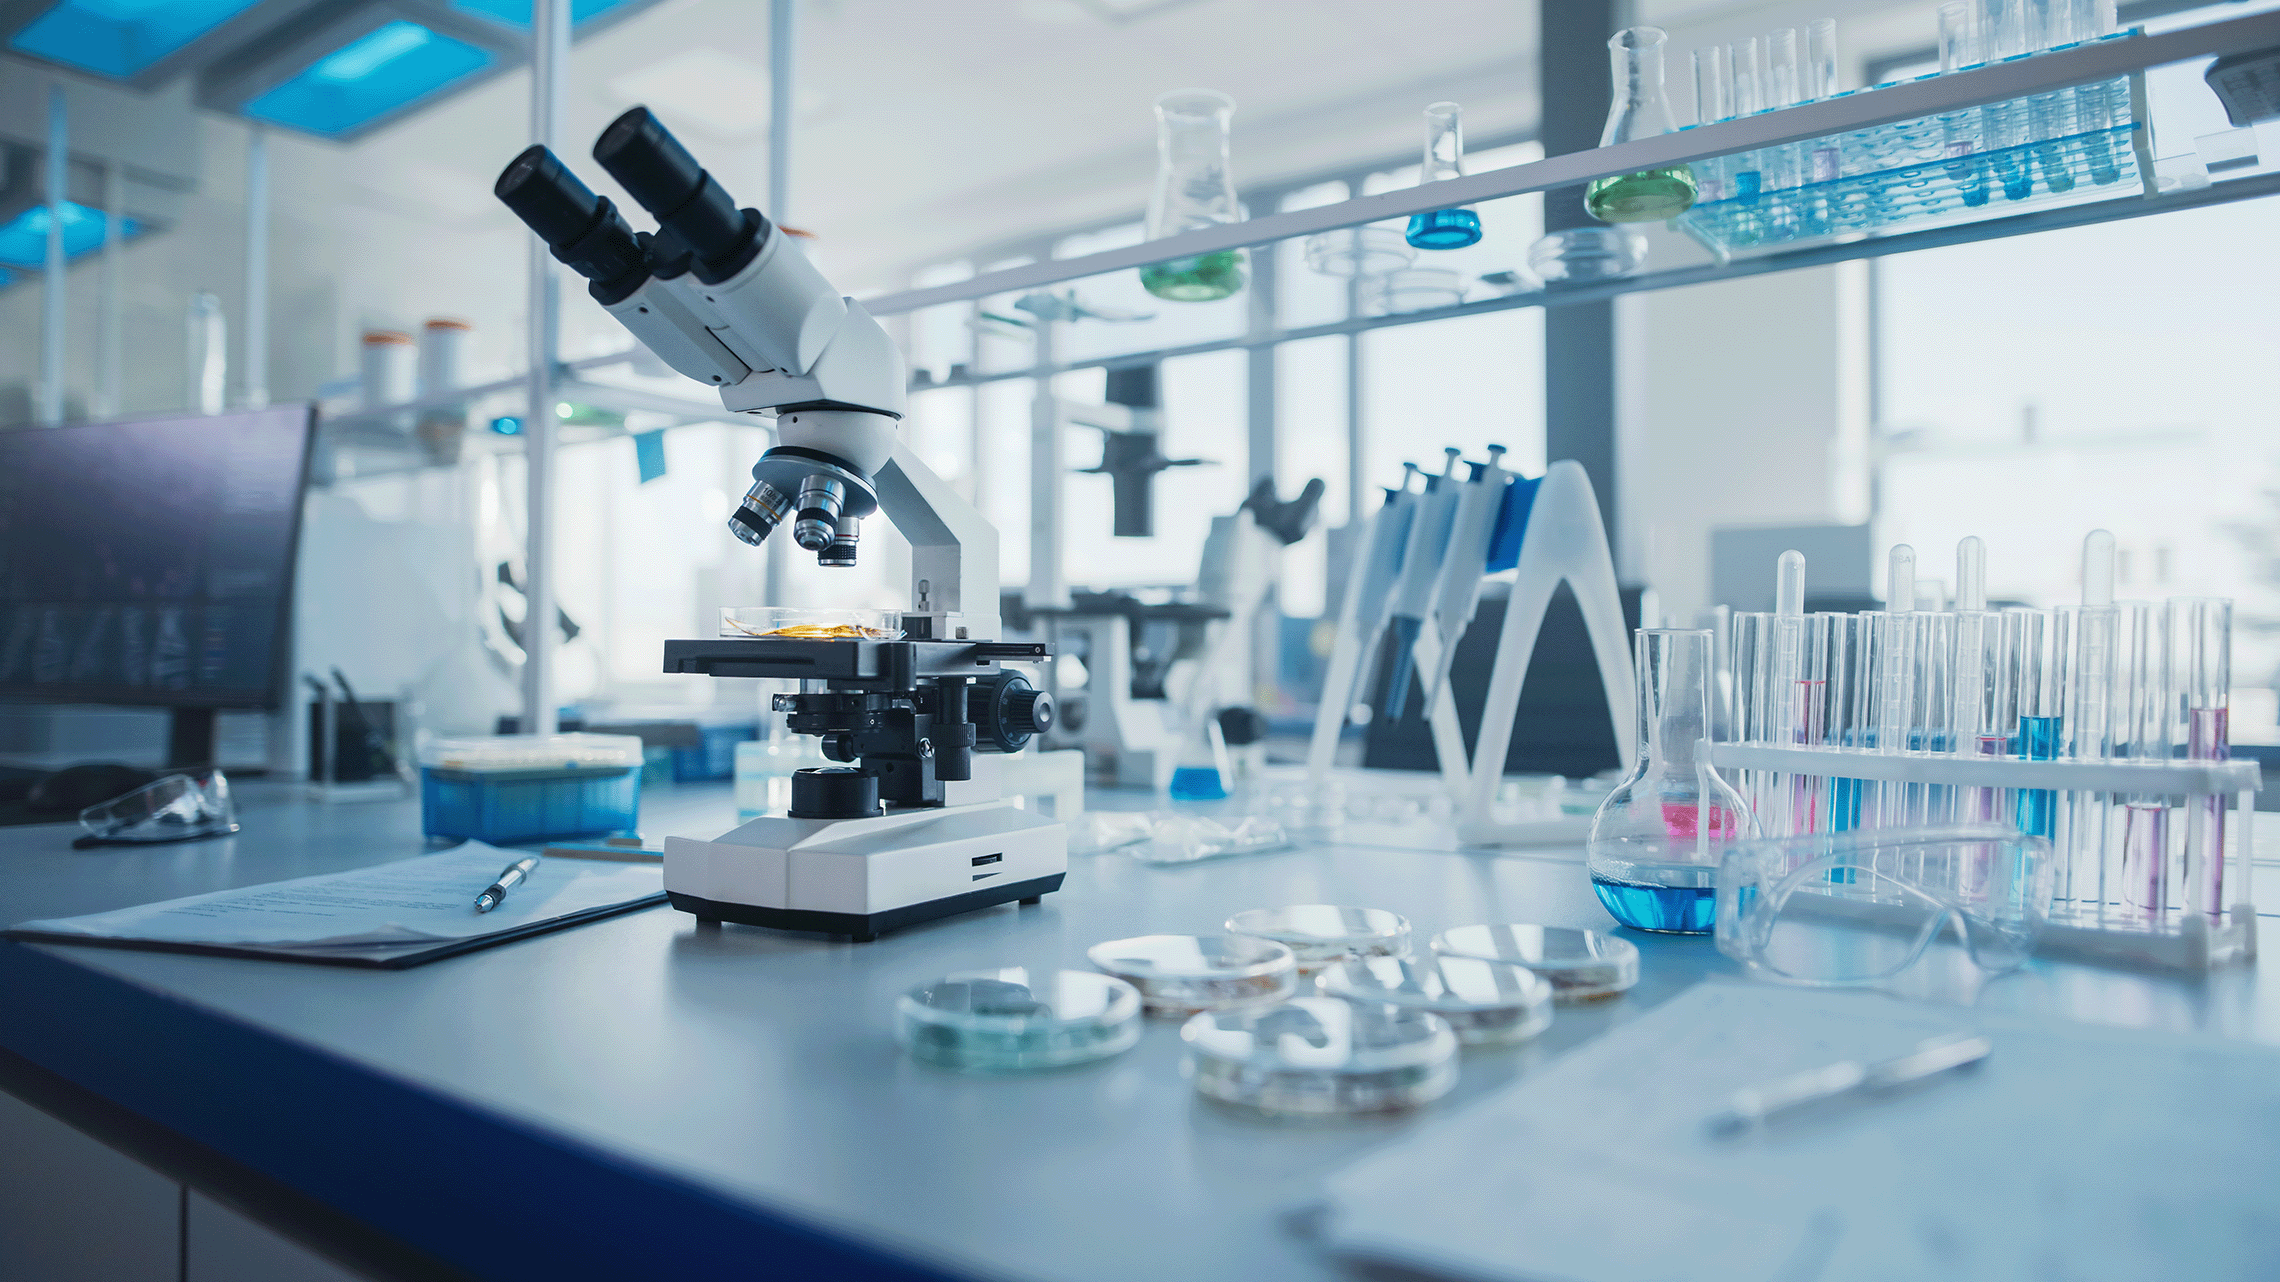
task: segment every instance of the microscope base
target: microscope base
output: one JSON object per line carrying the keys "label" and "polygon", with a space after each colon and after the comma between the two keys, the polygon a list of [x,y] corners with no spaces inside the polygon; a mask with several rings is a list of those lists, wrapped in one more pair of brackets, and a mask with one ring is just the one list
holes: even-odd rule
{"label": "microscope base", "polygon": [[808,909],[776,908],[722,902],[669,891],[670,906],[698,917],[700,922],[731,922],[783,930],[845,935],[859,943],[873,942],[879,934],[924,921],[1016,901],[1025,906],[1039,904],[1044,894],[1059,890],[1066,874],[1054,875],[870,914],[847,913]]}
{"label": "microscope base", "polygon": [[845,934],[865,943],[885,930],[1016,900],[1032,902],[1061,887],[1067,868],[1067,833],[1064,825],[1001,800],[840,820],[762,816],[710,842],[669,836],[664,843],[664,882],[672,906],[699,917],[783,929]]}

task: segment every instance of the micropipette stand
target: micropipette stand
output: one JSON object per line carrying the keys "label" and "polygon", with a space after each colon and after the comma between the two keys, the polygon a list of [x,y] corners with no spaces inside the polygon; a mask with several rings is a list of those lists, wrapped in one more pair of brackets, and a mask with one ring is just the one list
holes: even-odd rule
{"label": "micropipette stand", "polygon": [[[1568,583],[1576,597],[1601,677],[1606,703],[1623,767],[1629,769],[1636,759],[1634,678],[1619,589],[1599,506],[1584,468],[1570,459],[1552,463],[1538,488],[1529,511],[1470,768],[1468,786],[1457,816],[1458,838],[1470,845],[1580,844],[1584,830],[1569,821],[1518,823],[1499,821],[1493,810],[1523,683],[1545,615],[1560,582]],[[1455,727],[1455,710],[1444,686],[1431,714]],[[1463,755],[1444,755],[1444,770]]]}

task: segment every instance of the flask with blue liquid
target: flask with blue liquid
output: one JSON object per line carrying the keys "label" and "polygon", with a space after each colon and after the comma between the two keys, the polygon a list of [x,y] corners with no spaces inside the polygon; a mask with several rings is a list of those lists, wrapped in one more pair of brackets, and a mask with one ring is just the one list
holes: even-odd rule
{"label": "flask with blue liquid", "polygon": [[[1463,177],[1462,108],[1458,103],[1442,101],[1425,108],[1426,134],[1419,185]],[[1427,211],[1413,215],[1406,230],[1406,243],[1422,250],[1453,250],[1470,246],[1480,241],[1482,234],[1478,213],[1468,207]]]}
{"label": "flask with blue liquid", "polygon": [[1635,765],[1597,810],[1587,842],[1588,865],[1595,894],[1622,925],[1662,933],[1707,934],[1714,928],[1717,872],[1725,850],[1735,841],[1755,834],[1755,823],[1743,799],[1710,765],[1709,679],[1713,661],[1712,633],[1707,630],[1641,629],[1636,636],[1638,750]]}

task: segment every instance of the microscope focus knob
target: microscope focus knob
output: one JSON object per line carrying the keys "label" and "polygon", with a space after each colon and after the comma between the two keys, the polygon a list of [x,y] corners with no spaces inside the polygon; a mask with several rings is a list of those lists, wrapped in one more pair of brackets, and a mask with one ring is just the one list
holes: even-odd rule
{"label": "microscope focus knob", "polygon": [[1011,733],[1027,736],[1042,733],[1050,729],[1054,722],[1054,710],[1050,694],[1044,690],[1029,689],[1009,692],[1004,707],[1004,726]]}
{"label": "microscope focus knob", "polygon": [[969,718],[976,727],[979,747],[986,751],[1015,752],[1025,747],[1033,736],[1051,729],[1055,722],[1054,705],[1049,693],[1032,687],[1016,672],[1001,672],[994,677],[977,680],[968,700]]}

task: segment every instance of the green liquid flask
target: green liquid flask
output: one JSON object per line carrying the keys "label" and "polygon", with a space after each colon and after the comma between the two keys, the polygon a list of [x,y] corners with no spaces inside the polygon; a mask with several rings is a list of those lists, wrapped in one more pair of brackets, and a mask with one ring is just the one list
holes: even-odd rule
{"label": "green liquid flask", "polygon": [[[1632,27],[1619,32],[1609,40],[1615,94],[1600,145],[1605,146],[1676,131],[1664,92],[1663,46],[1667,35],[1658,27]],[[1586,188],[1585,207],[1595,217],[1609,223],[1661,221],[1675,217],[1693,206],[1697,193],[1696,178],[1687,166],[1680,165],[1597,179]]]}
{"label": "green liquid flask", "polygon": [[[1190,89],[1170,92],[1157,99],[1159,167],[1146,222],[1146,237],[1152,241],[1242,219],[1229,171],[1229,132],[1234,102],[1215,91]],[[1155,297],[1174,302],[1208,302],[1228,297],[1242,290],[1246,279],[1243,250],[1224,250],[1166,260],[1140,269],[1143,286]]]}

